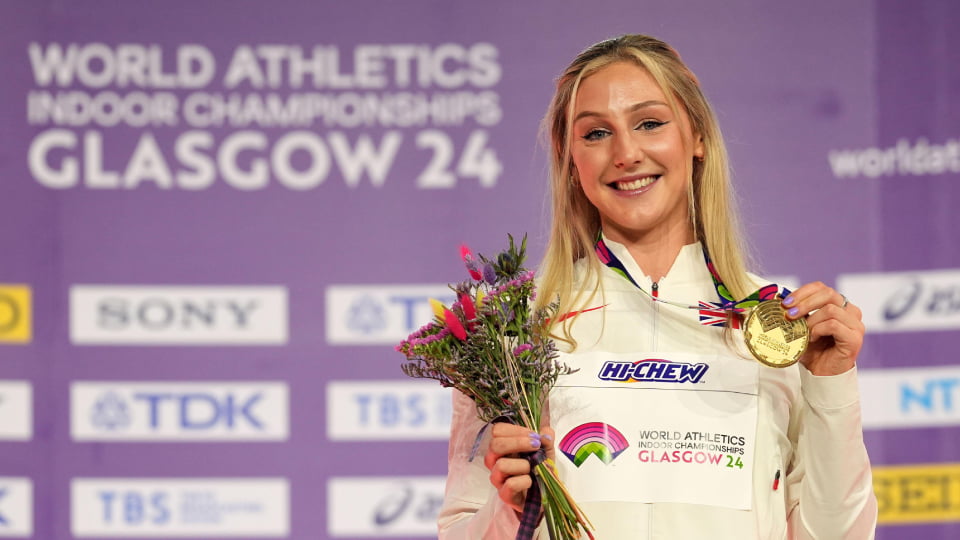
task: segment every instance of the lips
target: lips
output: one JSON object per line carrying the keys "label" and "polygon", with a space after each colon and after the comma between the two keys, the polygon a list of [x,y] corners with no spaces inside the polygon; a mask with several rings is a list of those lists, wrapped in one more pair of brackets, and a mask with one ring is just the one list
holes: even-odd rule
{"label": "lips", "polygon": [[630,192],[643,191],[660,179],[661,175],[637,175],[619,179],[607,185],[618,191]]}

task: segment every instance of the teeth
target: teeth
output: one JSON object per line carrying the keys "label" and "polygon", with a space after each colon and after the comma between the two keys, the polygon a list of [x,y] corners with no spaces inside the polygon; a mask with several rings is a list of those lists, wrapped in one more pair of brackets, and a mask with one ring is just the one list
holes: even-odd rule
{"label": "teeth", "polygon": [[614,187],[619,190],[630,191],[640,189],[653,183],[658,177],[656,176],[649,176],[637,180],[626,182],[618,182],[614,184]]}

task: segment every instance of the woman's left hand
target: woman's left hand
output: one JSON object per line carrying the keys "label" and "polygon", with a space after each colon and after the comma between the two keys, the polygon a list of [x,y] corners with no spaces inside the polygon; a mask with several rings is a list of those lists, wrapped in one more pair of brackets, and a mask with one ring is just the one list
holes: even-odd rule
{"label": "woman's left hand", "polygon": [[804,284],[781,302],[791,320],[807,316],[810,342],[800,361],[813,375],[822,376],[836,375],[847,371],[855,366],[858,355],[862,346],[865,329],[861,319],[862,313],[858,307],[851,303],[840,293],[820,282]]}

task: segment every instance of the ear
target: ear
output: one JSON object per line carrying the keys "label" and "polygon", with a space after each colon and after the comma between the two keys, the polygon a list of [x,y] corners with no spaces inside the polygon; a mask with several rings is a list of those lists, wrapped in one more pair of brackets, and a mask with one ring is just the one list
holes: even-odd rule
{"label": "ear", "polygon": [[699,134],[695,134],[695,140],[693,152],[693,155],[696,160],[700,161],[704,160],[705,148],[702,136]]}

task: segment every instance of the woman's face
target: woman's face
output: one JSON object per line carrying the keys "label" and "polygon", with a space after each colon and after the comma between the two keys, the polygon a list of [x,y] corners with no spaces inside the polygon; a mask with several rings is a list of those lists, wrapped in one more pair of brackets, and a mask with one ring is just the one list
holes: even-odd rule
{"label": "woman's face", "polygon": [[658,84],[646,70],[631,62],[617,62],[601,69],[582,80],[574,105],[571,154],[583,191],[599,212],[604,233],[613,240],[623,243],[635,242],[654,235],[673,238],[679,235],[685,239],[692,238],[687,197],[687,184],[694,158],[703,156],[702,138],[693,134],[685,111],[674,114]]}

